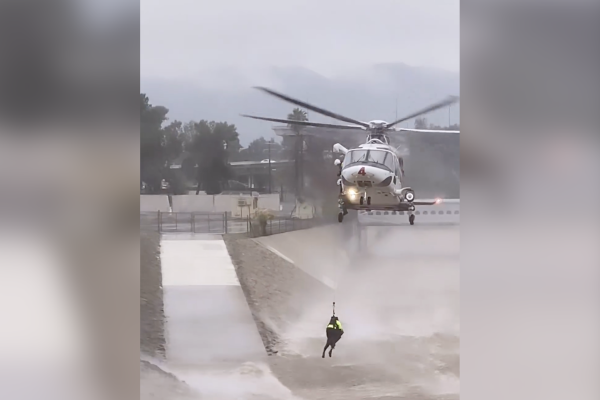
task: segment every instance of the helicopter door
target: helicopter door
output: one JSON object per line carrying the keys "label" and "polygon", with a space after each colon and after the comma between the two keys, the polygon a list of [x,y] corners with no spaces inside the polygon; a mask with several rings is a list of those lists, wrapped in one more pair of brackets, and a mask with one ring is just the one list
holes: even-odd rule
{"label": "helicopter door", "polygon": [[394,185],[401,185],[402,170],[401,167],[399,160],[397,157],[394,157],[395,175],[393,182],[394,182]]}

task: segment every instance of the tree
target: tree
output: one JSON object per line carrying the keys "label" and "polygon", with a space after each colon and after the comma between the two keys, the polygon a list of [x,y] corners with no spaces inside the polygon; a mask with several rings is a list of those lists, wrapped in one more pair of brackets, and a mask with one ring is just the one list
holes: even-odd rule
{"label": "tree", "polygon": [[427,118],[423,117],[419,117],[421,118],[416,118],[414,126],[415,129],[428,129],[428,122]]}
{"label": "tree", "polygon": [[229,155],[239,152],[241,148],[239,141],[239,135],[235,126],[226,122],[217,122],[211,121],[209,124],[213,134],[218,136],[222,140]]}
{"label": "tree", "polygon": [[443,130],[460,130],[459,125],[460,124],[454,124],[447,127],[443,127],[439,125],[429,123],[426,117],[419,117],[421,118],[416,118],[414,126],[415,129],[420,129]]}
{"label": "tree", "polygon": [[163,176],[167,161],[164,146],[164,133],[162,129],[162,125],[167,119],[168,109],[162,106],[153,106],[146,95],[142,93],[140,95],[140,175],[141,181],[146,183],[148,190],[152,193],[158,193],[160,190],[160,184]]}
{"label": "tree", "polygon": [[458,124],[454,124],[447,127],[444,127],[439,125],[433,124],[429,124],[428,129],[437,130],[460,130],[460,128]]}
{"label": "tree", "polygon": [[[288,120],[299,121],[308,121],[308,116],[306,111],[300,108],[294,108],[290,114],[288,114],[287,118]],[[298,125],[291,125],[290,123],[290,127],[298,134],[302,131],[302,127]]]}
{"label": "tree", "polygon": [[[299,108],[294,108],[292,113],[288,114],[287,119],[295,121],[308,121],[308,117],[306,111]],[[292,155],[293,154],[297,146],[298,139],[294,136],[284,136],[282,142],[283,147],[291,151]],[[300,135],[302,131],[302,127],[298,125],[289,124],[287,125],[291,128],[295,135]],[[293,156],[292,159],[296,159]]]}
{"label": "tree", "polygon": [[194,121],[190,121],[184,124],[183,124],[181,129],[182,133],[181,133],[183,141],[183,150],[187,152],[191,151],[190,150],[191,143],[194,135],[195,135],[195,123]]}
{"label": "tree", "polygon": [[[239,141],[239,135],[235,126],[226,122],[204,121],[183,123],[177,120],[172,122],[163,128],[169,110],[162,106],[152,106],[147,95],[140,93],[140,155],[141,181],[146,183],[149,193],[159,193],[161,189],[161,180],[168,180],[173,193],[185,192],[184,178],[196,175],[199,190],[201,186],[209,193],[220,193],[222,182],[230,178],[231,174],[228,164],[229,157],[238,153],[241,147]],[[169,167],[185,153],[184,152],[191,153],[181,161],[182,169],[180,173]]]}
{"label": "tree", "polygon": [[163,129],[163,142],[164,156],[166,159],[166,168],[163,177],[170,185],[170,192],[173,194],[187,193],[187,189],[184,177],[181,173],[183,171],[171,169],[170,166],[181,157],[184,147],[184,142],[183,123],[179,121],[173,121]]}
{"label": "tree", "polygon": [[171,193],[178,193],[186,191],[181,176],[174,172],[170,167],[174,161],[180,157],[183,151],[185,138],[184,134],[183,123],[175,120],[163,128],[162,126],[168,119],[167,115],[169,110],[162,106],[153,106],[150,102],[148,96],[141,92],[140,97],[140,140],[141,144],[140,155],[140,175],[142,182],[146,183],[147,191],[151,193],[161,193],[161,183],[164,178],[169,184]]}
{"label": "tree", "polygon": [[268,149],[268,144],[267,140],[262,137],[258,138],[260,139],[253,140],[245,150],[247,155],[251,156],[252,161],[259,161],[265,158],[265,154],[264,151]]}
{"label": "tree", "polygon": [[178,121],[174,121],[163,129],[163,145],[165,150],[165,154],[169,163],[172,164],[174,160],[180,157],[183,151],[184,145],[184,139],[183,126],[182,122]]}
{"label": "tree", "polygon": [[[284,137],[283,145],[293,149],[292,158],[295,164],[295,181],[296,197],[302,197],[302,190],[304,186],[303,171],[303,157],[304,141],[301,134],[302,128],[301,126],[293,124],[287,124],[294,132],[296,134],[288,139],[286,144],[286,137]],[[308,121],[307,111],[295,107],[290,114],[289,113],[286,119],[296,121]]]}
{"label": "tree", "polygon": [[263,136],[249,143],[248,147],[241,150],[240,151],[236,160],[241,161],[260,161],[269,157],[269,151],[271,159],[275,159],[280,157],[282,149],[282,145],[273,141],[269,142]]}
{"label": "tree", "polygon": [[192,158],[198,166],[196,179],[198,183],[197,194],[202,188],[209,194],[216,194],[221,193],[222,183],[230,179],[232,174],[228,164],[229,152],[236,152],[240,149],[239,138],[235,125],[231,125],[225,122],[219,122],[200,120],[202,121],[194,123],[194,129],[188,150],[191,154]]}

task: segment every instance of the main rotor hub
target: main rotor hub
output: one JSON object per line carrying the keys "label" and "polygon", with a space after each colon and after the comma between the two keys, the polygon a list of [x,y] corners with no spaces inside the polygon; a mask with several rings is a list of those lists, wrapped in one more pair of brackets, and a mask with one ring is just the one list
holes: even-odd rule
{"label": "main rotor hub", "polygon": [[369,122],[370,127],[373,129],[382,129],[386,127],[387,123],[386,121],[380,120],[373,120]]}
{"label": "main rotor hub", "polygon": [[367,142],[368,142],[375,139],[380,141],[385,144],[389,144],[389,141],[386,134],[380,133],[376,132],[378,133],[373,133],[369,134],[367,138]]}

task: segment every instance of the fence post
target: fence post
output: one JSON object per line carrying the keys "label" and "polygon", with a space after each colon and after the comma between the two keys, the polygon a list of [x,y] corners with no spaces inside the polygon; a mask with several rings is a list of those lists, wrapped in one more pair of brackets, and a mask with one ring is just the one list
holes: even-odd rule
{"label": "fence post", "polygon": [[228,219],[227,212],[225,212],[223,213],[224,225],[225,225],[224,228],[225,234],[228,234]]}
{"label": "fence post", "polygon": [[174,213],[175,215],[175,231],[178,231],[178,213]]}
{"label": "fence post", "polygon": [[192,233],[196,233],[195,228],[195,214],[193,213],[191,213],[191,222],[190,220],[191,229]]}
{"label": "fence post", "polygon": [[160,210],[158,210],[157,213],[157,223],[158,231],[160,234],[161,230],[161,221],[162,215]]}

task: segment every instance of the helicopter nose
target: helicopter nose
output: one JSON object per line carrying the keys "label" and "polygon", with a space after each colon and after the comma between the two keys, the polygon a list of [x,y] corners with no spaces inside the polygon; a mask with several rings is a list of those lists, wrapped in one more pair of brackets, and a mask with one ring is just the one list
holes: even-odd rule
{"label": "helicopter nose", "polygon": [[371,187],[380,185],[390,179],[389,174],[377,168],[372,168],[361,166],[353,166],[346,169],[342,172],[342,177],[345,185],[351,185],[361,187]]}
{"label": "helicopter nose", "polygon": [[363,166],[351,166],[342,171],[342,175],[346,180],[350,182],[355,183],[359,181],[364,181],[372,177],[372,171],[371,171]]}

